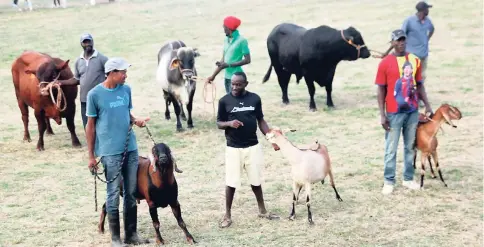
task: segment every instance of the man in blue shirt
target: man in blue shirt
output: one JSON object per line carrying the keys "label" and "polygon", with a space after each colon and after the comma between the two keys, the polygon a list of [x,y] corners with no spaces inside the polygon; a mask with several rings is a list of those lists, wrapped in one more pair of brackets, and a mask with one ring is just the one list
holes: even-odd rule
{"label": "man in blue shirt", "polygon": [[132,122],[142,128],[150,118],[135,118],[131,113],[132,105],[131,88],[124,84],[127,77],[127,68],[131,66],[123,58],[111,58],[104,64],[106,79],[88,92],[86,115],[88,119],[86,134],[88,144],[89,160],[89,170],[97,170],[95,157],[101,157],[101,162],[105,168],[107,181],[113,179],[118,173],[120,166],[123,168],[120,175],[112,182],[107,184],[107,194],[106,207],[113,246],[123,246],[120,239],[119,204],[120,180],[122,175],[124,182],[123,186],[125,243],[138,244],[149,242],[146,240],[141,240],[136,233],[137,219],[137,206],[135,196],[137,185],[138,153],[135,132],[130,133],[127,149],[122,165],[124,151],[129,128]]}
{"label": "man in blue shirt", "polygon": [[425,82],[426,76],[426,72],[428,60],[429,46],[429,41],[433,34],[435,30],[434,26],[431,20],[428,16],[429,10],[432,6],[421,0],[416,6],[417,14],[407,17],[404,21],[401,28],[405,33],[407,38],[406,43],[406,51],[415,55],[421,60],[422,77]]}

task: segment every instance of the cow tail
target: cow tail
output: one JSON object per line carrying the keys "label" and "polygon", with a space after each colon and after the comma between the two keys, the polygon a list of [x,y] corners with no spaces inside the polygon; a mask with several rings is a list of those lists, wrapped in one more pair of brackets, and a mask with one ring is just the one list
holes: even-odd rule
{"label": "cow tail", "polygon": [[261,83],[263,83],[267,82],[270,76],[272,69],[272,60],[270,64],[270,65],[266,74],[265,75],[263,79],[263,82]]}

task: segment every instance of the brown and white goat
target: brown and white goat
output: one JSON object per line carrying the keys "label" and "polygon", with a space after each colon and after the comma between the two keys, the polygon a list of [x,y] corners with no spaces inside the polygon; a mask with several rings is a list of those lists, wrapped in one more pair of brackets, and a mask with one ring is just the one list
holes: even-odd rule
{"label": "brown and white goat", "polygon": [[[307,149],[301,149],[295,146],[284,136],[283,131],[276,127],[270,130],[266,135],[266,139],[270,142],[278,145],[284,157],[288,160],[292,167],[291,171],[293,182],[293,199],[292,210],[289,219],[291,220],[295,220],[295,206],[299,198],[299,194],[303,186],[305,187],[306,197],[306,203],[308,211],[308,220],[310,224],[313,224],[312,215],[310,210],[311,188],[312,184],[319,182],[323,184],[326,176],[329,175],[330,179],[330,183],[334,190],[337,198],[340,202],[342,200],[337,191],[334,184],[334,180],[329,155],[326,146],[318,143],[314,143]],[[293,132],[294,130],[289,130]]]}
{"label": "brown and white goat", "polygon": [[462,118],[461,112],[455,107],[448,104],[442,104],[437,110],[435,114],[430,118],[422,114],[420,114],[419,122],[416,133],[414,161],[414,168],[416,168],[416,162],[417,150],[419,150],[421,154],[421,178],[420,187],[423,188],[423,183],[425,171],[425,162],[428,160],[431,172],[433,178],[436,178],[431,162],[431,155],[433,159],[438,173],[441,180],[447,188],[447,185],[444,180],[439,165],[437,150],[438,142],[436,136],[439,129],[444,122],[457,129],[457,126],[452,123],[452,120],[458,120]]}

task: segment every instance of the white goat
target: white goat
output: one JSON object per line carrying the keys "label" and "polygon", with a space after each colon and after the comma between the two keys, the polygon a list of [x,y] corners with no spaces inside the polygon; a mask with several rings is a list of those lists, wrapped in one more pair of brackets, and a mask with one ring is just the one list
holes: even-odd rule
{"label": "white goat", "polygon": [[[268,141],[279,146],[283,156],[288,160],[292,167],[291,171],[293,182],[293,199],[292,210],[289,219],[294,221],[295,217],[295,206],[299,198],[299,194],[303,186],[305,187],[306,197],[306,203],[308,211],[308,220],[310,224],[313,224],[312,215],[310,210],[311,188],[312,184],[320,181],[324,185],[324,179],[328,174],[330,178],[330,183],[334,190],[336,195],[336,199],[343,201],[335,188],[330,159],[328,153],[326,146],[318,143],[319,142],[314,143],[307,149],[301,149],[296,147],[287,139],[279,128],[275,127],[268,132],[265,136]],[[297,130],[287,130],[293,132]]]}

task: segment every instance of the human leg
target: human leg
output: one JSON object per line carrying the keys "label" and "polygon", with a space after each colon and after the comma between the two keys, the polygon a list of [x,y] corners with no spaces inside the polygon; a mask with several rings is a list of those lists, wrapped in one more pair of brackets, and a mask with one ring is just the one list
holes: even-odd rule
{"label": "human leg", "polygon": [[235,193],[235,189],[240,187],[241,162],[241,157],[240,152],[238,148],[228,147],[227,145],[225,153],[225,172],[226,186],[225,190],[226,202],[226,211],[224,216],[222,222],[220,222],[220,227],[224,228],[230,226],[232,222],[231,217],[231,210],[233,199]]}
{"label": "human leg", "polygon": [[137,207],[135,194],[137,189],[137,181],[138,159],[138,150],[132,150],[134,151],[127,152],[124,164],[123,165],[123,175],[124,181],[123,192],[124,206],[123,215],[125,235],[125,243],[130,244],[139,245],[137,244],[149,243],[149,240],[145,239],[140,239],[137,233]]}
{"label": "human leg", "polygon": [[395,182],[396,162],[397,150],[401,128],[402,128],[402,121],[404,118],[404,114],[395,114],[387,114],[390,126],[390,130],[385,132],[385,144],[384,167],[384,184],[385,184],[383,193],[386,194],[392,192]]}
{"label": "human leg", "polygon": [[264,200],[263,196],[262,185],[262,175],[263,157],[262,148],[260,144],[256,144],[256,145],[249,147],[244,150],[244,166],[247,172],[249,182],[250,182],[252,190],[256,198],[258,206],[259,212],[259,217],[265,217],[269,219],[279,218],[279,216],[269,213],[266,209]]}
{"label": "human leg", "polygon": [[85,130],[87,123],[86,109],[87,107],[86,102],[81,102],[81,116],[84,128]]}
{"label": "human leg", "polygon": [[[120,233],[119,205],[120,182],[121,176],[120,175],[112,182],[107,184],[107,191],[106,210],[108,217],[109,227],[111,234],[111,238],[112,246],[125,246],[121,244]],[[117,174],[119,170],[119,167],[121,164],[122,155],[114,155],[110,156],[104,156],[100,159],[102,163],[105,168],[106,175],[106,179],[109,180],[113,179]]]}
{"label": "human leg", "polygon": [[414,112],[406,114],[406,118],[403,122],[402,130],[404,146],[404,157],[403,180],[403,185],[411,189],[417,189],[418,185],[413,181],[414,173],[413,161],[415,154],[414,144],[416,137],[416,132],[418,121],[418,111],[414,111]]}

